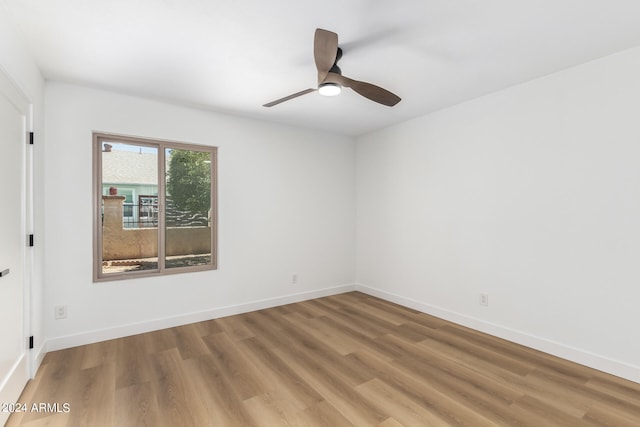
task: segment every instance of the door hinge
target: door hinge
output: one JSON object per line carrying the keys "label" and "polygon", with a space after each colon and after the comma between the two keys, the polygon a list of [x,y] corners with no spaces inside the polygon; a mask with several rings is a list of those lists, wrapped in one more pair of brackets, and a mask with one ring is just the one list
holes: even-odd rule
{"label": "door hinge", "polygon": [[34,144],[34,132],[29,132],[29,144],[32,145]]}
{"label": "door hinge", "polygon": [[29,339],[28,345],[28,349],[33,349],[34,347],[34,336],[30,336]]}
{"label": "door hinge", "polygon": [[28,237],[28,245],[31,247],[35,246],[34,245],[34,235],[32,234],[31,233]]}

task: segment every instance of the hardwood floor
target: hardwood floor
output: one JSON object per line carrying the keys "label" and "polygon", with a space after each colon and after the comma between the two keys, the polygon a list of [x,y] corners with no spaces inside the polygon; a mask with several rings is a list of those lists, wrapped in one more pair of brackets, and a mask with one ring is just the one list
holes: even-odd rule
{"label": "hardwood floor", "polygon": [[[493,337],[363,294],[354,292],[48,353],[35,379],[28,384],[20,400],[28,405],[28,413],[13,413],[6,426],[297,426],[592,426],[640,426],[640,385]],[[43,412],[31,412],[32,404],[49,403]]]}

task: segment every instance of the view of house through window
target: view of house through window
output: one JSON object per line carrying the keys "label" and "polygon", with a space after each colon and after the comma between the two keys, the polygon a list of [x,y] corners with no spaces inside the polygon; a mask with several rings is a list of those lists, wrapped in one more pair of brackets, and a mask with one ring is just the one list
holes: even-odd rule
{"label": "view of house through window", "polygon": [[95,261],[94,280],[102,280],[152,274],[208,269],[216,268],[215,241],[215,184],[216,148],[142,139],[99,134],[94,134],[94,158],[96,198]]}

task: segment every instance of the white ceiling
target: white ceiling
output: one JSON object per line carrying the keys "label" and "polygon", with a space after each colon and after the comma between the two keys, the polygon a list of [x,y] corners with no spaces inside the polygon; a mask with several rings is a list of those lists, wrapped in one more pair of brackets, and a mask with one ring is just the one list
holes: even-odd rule
{"label": "white ceiling", "polygon": [[[352,135],[362,134],[612,53],[640,45],[640,0],[409,0],[392,2],[384,0],[323,1],[285,0],[1,0],[47,79],[85,84],[214,110]],[[268,109],[261,104],[316,85],[316,72],[312,53],[314,29],[319,27],[336,32],[345,54],[339,64],[345,76],[383,86],[403,99],[397,106],[389,108],[372,102],[348,90],[338,97],[326,99],[315,92]]]}

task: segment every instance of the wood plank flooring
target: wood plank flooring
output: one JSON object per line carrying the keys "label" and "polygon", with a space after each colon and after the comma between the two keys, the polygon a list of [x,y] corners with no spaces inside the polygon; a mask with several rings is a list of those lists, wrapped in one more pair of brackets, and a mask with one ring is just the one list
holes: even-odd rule
{"label": "wood plank flooring", "polygon": [[[354,292],[48,353],[35,379],[28,384],[20,400],[30,408],[26,413],[13,413],[6,426],[119,426],[199,426],[378,426],[385,427],[408,426],[640,426],[640,385],[426,315],[358,292]],[[41,412],[31,411],[32,403],[58,403]]]}

